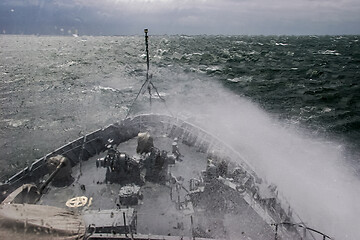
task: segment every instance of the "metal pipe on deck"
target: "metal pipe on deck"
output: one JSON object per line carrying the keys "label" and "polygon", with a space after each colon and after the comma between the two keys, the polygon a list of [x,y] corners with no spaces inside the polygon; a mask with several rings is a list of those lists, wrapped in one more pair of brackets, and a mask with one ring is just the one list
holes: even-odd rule
{"label": "metal pipe on deck", "polygon": [[191,222],[191,229],[192,239],[195,240],[194,229],[193,216],[192,215],[190,216]]}
{"label": "metal pipe on deck", "polygon": [[48,185],[54,178],[63,166],[65,166],[65,158],[63,158],[61,162],[59,164],[55,170],[50,176],[41,186],[39,189],[39,194],[41,195],[44,190]]}
{"label": "metal pipe on deck", "polygon": [[123,216],[124,226],[125,232],[125,236],[128,237],[127,234],[127,227],[126,220],[126,216],[125,212],[123,212]]}

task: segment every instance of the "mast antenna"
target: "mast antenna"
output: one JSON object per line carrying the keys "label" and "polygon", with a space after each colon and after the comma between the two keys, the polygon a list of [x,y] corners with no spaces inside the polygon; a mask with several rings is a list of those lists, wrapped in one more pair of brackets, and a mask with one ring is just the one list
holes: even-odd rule
{"label": "mast antenna", "polygon": [[[146,54],[147,62],[147,66],[146,79],[142,85],[136,97],[132,103],[129,109],[125,118],[127,118],[129,115],[135,102],[139,96],[146,84],[150,97],[150,104],[151,106],[152,96],[152,91],[151,93],[152,88],[155,89],[156,93],[160,100],[162,100],[166,107],[166,102],[164,98],[159,94],[158,90],[152,82],[151,80],[152,76],[153,75],[149,75],[149,59],[148,40],[148,29],[144,29],[145,36]],[[172,115],[170,111],[169,111],[171,115]]]}
{"label": "mast antenna", "polygon": [[146,78],[148,81],[149,75],[149,57],[148,42],[148,29],[144,29],[145,37],[146,50],[147,66],[147,73]]}
{"label": "mast antenna", "polygon": [[153,77],[151,76],[149,76],[149,58],[148,41],[148,29],[144,29],[145,37],[146,53],[147,67],[146,78],[146,82],[148,82],[147,88],[149,93],[150,99],[150,107],[152,103],[152,99],[151,84],[152,84],[151,80],[148,80]]}

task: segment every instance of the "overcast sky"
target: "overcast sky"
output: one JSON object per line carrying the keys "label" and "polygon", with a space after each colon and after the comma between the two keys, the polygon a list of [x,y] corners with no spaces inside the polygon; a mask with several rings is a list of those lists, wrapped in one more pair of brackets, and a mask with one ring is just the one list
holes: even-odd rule
{"label": "overcast sky", "polygon": [[300,34],[304,35],[325,34],[335,35],[346,34],[360,34],[360,0],[0,0],[0,32],[12,34],[72,34],[77,33],[81,35],[124,35],[143,34],[143,28],[150,28],[151,34],[225,34],[237,35],[252,34],[275,35],[284,34],[289,35]]}

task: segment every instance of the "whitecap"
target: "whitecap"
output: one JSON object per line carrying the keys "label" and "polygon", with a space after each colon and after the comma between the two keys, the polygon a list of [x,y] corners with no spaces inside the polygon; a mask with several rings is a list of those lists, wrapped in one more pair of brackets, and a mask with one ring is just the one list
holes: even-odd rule
{"label": "whitecap", "polygon": [[240,45],[247,45],[247,42],[243,41],[236,41],[233,43]]}
{"label": "whitecap", "polygon": [[119,91],[117,89],[109,87],[97,86],[96,89],[99,90],[110,91],[115,92]]}
{"label": "whitecap", "polygon": [[191,67],[190,69],[189,67],[189,71],[192,72],[200,73],[204,73],[204,71],[198,68]]}
{"label": "whitecap", "polygon": [[69,67],[77,64],[76,63],[75,61],[70,61],[68,62],[57,66],[60,68],[64,68]]}
{"label": "whitecap", "polygon": [[153,93],[152,98],[158,99],[168,96],[168,94],[163,92],[159,92],[160,97],[157,95],[158,94],[154,94]]}
{"label": "whitecap", "polygon": [[131,86],[130,86],[123,88],[118,89],[118,88],[107,87],[99,85],[100,86],[96,86],[95,89],[95,91],[106,91],[117,92],[131,90],[134,88]]}
{"label": "whitecap", "polygon": [[327,113],[332,111],[332,109],[327,107],[325,107],[322,111],[322,113]]}
{"label": "whitecap", "polygon": [[169,40],[165,38],[162,38],[161,41],[161,43],[168,44],[169,42]]}
{"label": "whitecap", "polygon": [[180,38],[187,39],[192,39],[195,37],[186,35],[181,35]]}
{"label": "whitecap", "polygon": [[166,50],[161,49],[157,49],[156,54],[161,56],[167,53],[169,51],[165,49]]}
{"label": "whitecap", "polygon": [[226,80],[232,82],[237,83],[241,81],[241,78],[235,78],[231,79],[228,79]]}
{"label": "whitecap", "polygon": [[15,127],[19,127],[23,125],[30,120],[28,119],[5,119],[3,120],[2,121],[2,122],[6,122],[9,126],[17,128]]}
{"label": "whitecap", "polygon": [[208,67],[207,66],[206,71],[209,72],[221,71],[221,68],[218,66],[214,66],[210,67]]}
{"label": "whitecap", "polygon": [[253,78],[251,77],[253,76],[243,76],[241,77],[237,77],[232,79],[228,79],[226,80],[232,82],[236,83],[241,82],[247,83],[245,82],[251,82]]}
{"label": "whitecap", "polygon": [[329,50],[321,51],[322,50],[318,51],[319,54],[326,55],[336,55],[337,56],[342,54],[339,53],[335,50]]}
{"label": "whitecap", "polygon": [[174,52],[172,56],[174,58],[172,59],[176,59],[180,60],[183,56],[183,55],[177,52]]}

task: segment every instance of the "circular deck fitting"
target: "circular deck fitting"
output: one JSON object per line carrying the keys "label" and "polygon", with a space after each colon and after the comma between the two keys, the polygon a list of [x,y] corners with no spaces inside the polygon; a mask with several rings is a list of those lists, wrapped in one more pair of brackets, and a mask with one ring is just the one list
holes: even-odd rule
{"label": "circular deck fitting", "polygon": [[66,202],[66,206],[70,208],[76,208],[84,206],[87,203],[88,199],[86,196],[82,196],[78,197],[75,197],[71,199],[70,199]]}

